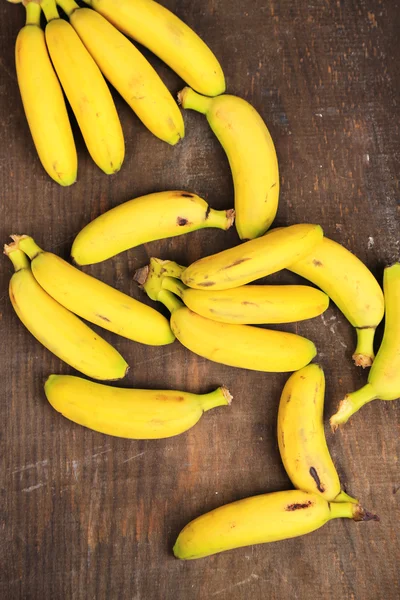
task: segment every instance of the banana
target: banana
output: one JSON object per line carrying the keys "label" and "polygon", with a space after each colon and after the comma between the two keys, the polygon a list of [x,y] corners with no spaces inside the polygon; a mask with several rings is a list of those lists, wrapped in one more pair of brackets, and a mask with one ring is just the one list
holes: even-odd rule
{"label": "banana", "polygon": [[223,210],[219,211],[211,209],[205,201],[197,195],[182,191],[166,191],[142,196],[124,203],[108,211],[91,222],[78,234],[73,243],[71,254],[76,264],[83,265],[97,263],[133,247],[152,241],[180,235],[204,228],[213,227],[227,230],[232,225],[234,218],[234,210]]}
{"label": "banana", "polygon": [[323,419],[325,384],[324,372],[318,364],[311,364],[298,371],[290,376],[283,390],[279,404],[277,434],[280,453],[284,467],[293,485],[298,489],[320,495],[327,501],[344,502],[358,502],[341,490],[339,478],[329,452],[325,437]]}
{"label": "banana", "polygon": [[227,154],[232,174],[235,194],[236,228],[240,239],[252,239],[263,235],[270,227],[276,215],[279,197],[279,174],[277,157],[272,138],[262,118],[250,104],[241,98],[230,95],[222,95],[215,98],[209,98],[198,94],[189,88],[184,88],[178,95],[178,100],[183,108],[195,110],[205,115],[211,128]]}
{"label": "banana", "polygon": [[158,3],[151,0],[85,0],[86,3],[99,12],[111,23],[121,31],[152,51],[194,89],[209,96],[215,96],[221,94],[225,91],[225,79],[221,66],[212,52],[197,34],[174,14]]}
{"label": "banana", "polygon": [[383,318],[384,312],[384,301],[382,291],[378,283],[370,271],[358,258],[345,248],[332,240],[324,237],[320,244],[314,247],[312,253],[286,268],[309,280],[327,293],[349,321],[356,328],[358,341],[353,357],[356,366],[369,367],[374,360],[373,342],[376,328]]}
{"label": "banana", "polygon": [[333,431],[341,424],[346,423],[348,419],[364,405],[369,402],[376,399],[383,400],[394,400],[400,398],[400,264],[399,262],[385,268],[383,282],[385,305],[385,324],[384,333],[381,345],[369,373],[367,384],[357,391],[349,394],[341,401],[337,413],[331,417],[330,421]]}
{"label": "banana", "polygon": [[[153,271],[148,270],[143,286],[149,297],[156,299],[164,304],[171,313],[170,325],[175,336],[186,348],[199,355],[215,362],[235,367],[267,372],[279,372],[294,371],[308,364],[316,354],[315,346],[311,341],[295,334],[269,330],[243,325],[236,325],[212,321],[193,312],[169,291],[162,289],[162,273],[156,270],[163,266],[153,264]],[[143,268],[139,275],[143,276]],[[136,274],[135,279],[139,280]]]}
{"label": "banana", "polygon": [[260,495],[240,500],[215,509],[193,520],[181,530],[173,549],[174,554],[177,558],[187,560],[201,558],[225,551],[250,545],[273,542],[296,537],[309,533],[319,528],[332,519],[347,518],[357,521],[380,520],[377,516],[365,511],[361,506],[349,502],[339,503],[330,503],[319,495],[297,490],[291,490]]}
{"label": "banana", "polygon": [[4,252],[12,261],[15,271],[10,281],[9,292],[11,302],[18,317],[34,337],[44,346],[59,358],[82,373],[95,379],[108,380],[114,380],[123,378],[128,370],[128,365],[119,353],[109,344],[95,333],[78,318],[48,295],[37,282],[33,275],[26,255],[13,243],[4,247]]}
{"label": "banana", "polygon": [[74,140],[61,87],[52,66],[45,42],[45,35],[40,26],[41,7],[35,0],[28,0],[25,5],[26,9],[26,24],[20,31],[17,38],[15,52],[16,68],[18,83],[26,117],[37,152],[42,165],[50,177],[62,186],[68,186],[76,182],[77,172],[77,156]]}
{"label": "banana", "polygon": [[39,0],[48,22],[45,31],[47,45],[53,64],[65,93],[77,120],[90,155],[99,168],[107,174],[115,173],[119,171],[123,162],[125,150],[123,133],[113,99],[105,81],[98,67],[73,28],[68,22],[60,18],[56,6],[55,0]]}
{"label": "banana", "polygon": [[57,0],[57,2],[68,16],[73,27],[104,75],[121,95],[148,129],[156,136],[162,140],[172,145],[176,144],[184,135],[184,125],[182,115],[173,97],[155,70],[136,47],[100,14],[88,8],[82,8],[73,0]]}
{"label": "banana", "polygon": [[189,287],[197,289],[211,288],[217,290],[232,289],[278,271],[290,265],[309,253],[317,243],[321,241],[323,234],[322,228],[318,225],[306,224],[299,224],[276,230],[272,230],[262,237],[244,243],[240,245],[199,260],[188,267],[181,275],[182,282]]}
{"label": "banana", "polygon": [[12,236],[19,248],[27,254],[31,260],[31,267],[34,277],[45,291],[58,302],[67,309],[88,321],[124,337],[147,345],[165,345],[173,342],[175,338],[170,328],[168,320],[157,311],[87,274],[80,271],[53,253],[45,252],[28,236]]}
{"label": "banana", "polygon": [[50,375],[45,384],[45,394],[51,406],[65,417],[78,424],[108,435],[133,439],[159,439],[171,437],[185,432],[196,424],[204,412],[216,407],[230,404],[232,398],[226,387],[221,387],[210,393],[201,395],[169,390],[148,390],[116,388],[88,381],[78,377],[58,375]]}

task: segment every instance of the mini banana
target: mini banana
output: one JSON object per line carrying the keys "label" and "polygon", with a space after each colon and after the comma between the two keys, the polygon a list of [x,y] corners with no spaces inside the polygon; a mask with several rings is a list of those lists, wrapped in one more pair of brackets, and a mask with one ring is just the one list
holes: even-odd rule
{"label": "mini banana", "polygon": [[11,302],[18,317],[34,337],[44,346],[59,358],[82,373],[95,379],[108,380],[114,380],[123,378],[128,370],[128,365],[119,353],[109,344],[94,332],[77,317],[49,296],[37,282],[32,273],[27,256],[13,243],[4,247],[4,252],[12,261],[15,271],[10,281],[9,292]]}
{"label": "mini banana", "polygon": [[165,345],[173,342],[175,338],[172,332],[167,319],[157,311],[74,267],[53,253],[45,252],[28,236],[12,236],[19,248],[25,252],[31,260],[31,267],[34,277],[45,291],[58,302],[72,312],[88,321],[124,337],[147,345]]}
{"label": "mini banana", "polygon": [[97,263],[136,246],[152,241],[180,235],[204,228],[213,227],[227,230],[232,225],[234,218],[234,210],[223,210],[219,211],[211,209],[205,201],[197,195],[182,191],[166,191],[142,196],[124,203],[112,209],[98,217],[90,223],[78,234],[73,243],[71,254],[76,264],[83,265]]}
{"label": "mini banana", "polygon": [[40,26],[41,9],[38,3],[33,0],[25,2],[26,12],[26,24],[19,32],[16,43],[15,56],[18,83],[26,117],[39,158],[45,170],[52,179],[63,186],[68,186],[76,182],[77,172],[77,156],[72,132],[63,95],[59,81],[51,63],[46,44],[45,35]]}
{"label": "mini banana", "polygon": [[124,139],[120,122],[110,91],[98,67],[73,28],[68,22],[60,18],[56,6],[55,0],[39,0],[48,22],[45,31],[46,40],[51,59],[65,93],[77,120],[90,155],[99,168],[107,174],[115,173],[119,171],[123,162],[125,150]]}
{"label": "mini banana", "polygon": [[117,388],[88,381],[78,377],[58,375],[50,375],[45,384],[45,395],[54,409],[73,422],[104,434],[131,439],[158,439],[171,437],[185,432],[196,424],[204,412],[216,407],[230,404],[232,398],[226,387],[221,387],[210,393],[199,395],[180,391],[127,389]]}
{"label": "mini banana", "polygon": [[325,377],[322,368],[317,364],[311,364],[291,375],[286,383],[282,393],[279,406],[277,434],[280,453],[284,467],[291,481],[296,488],[308,492],[319,494],[327,501],[344,502],[357,502],[342,491],[338,475],[330,455],[325,437],[323,419],[325,384]]}
{"label": "mini banana", "polygon": [[383,282],[385,305],[385,324],[384,333],[381,345],[369,373],[367,384],[357,391],[349,394],[342,401],[336,414],[331,417],[330,424],[334,430],[341,424],[346,423],[348,419],[364,405],[369,402],[376,399],[383,400],[394,400],[400,398],[400,263],[396,263],[385,268]]}
{"label": "mini banana", "polygon": [[225,79],[221,66],[212,52],[197,34],[174,14],[158,3],[151,0],[84,0],[93,8],[100,13],[117,28],[149,49],[155,54],[180,76],[183,80],[196,90],[209,96],[215,96],[225,91]]}
{"label": "mini banana", "polygon": [[309,533],[319,528],[332,519],[347,518],[357,521],[380,520],[377,516],[365,511],[360,505],[348,502],[340,503],[330,503],[319,495],[297,490],[291,490],[260,495],[240,500],[215,509],[193,520],[181,530],[173,549],[174,554],[177,558],[187,560],[201,558],[225,551],[250,545],[273,542],[296,537]]}
{"label": "mini banana", "polygon": [[100,14],[88,8],[82,8],[73,0],[57,0],[57,2],[68,16],[72,25],[104,75],[130,106],[144,124],[155,136],[172,145],[176,144],[184,135],[184,122],[178,106],[168,89],[152,66],[132,43]]}
{"label": "mini banana", "polygon": [[232,173],[235,193],[236,228],[241,239],[252,239],[261,236],[269,229],[277,212],[279,196],[279,176],[278,163],[274,144],[268,129],[258,112],[246,101],[238,97],[230,95],[222,95],[215,98],[209,98],[199,95],[190,88],[186,88],[178,94],[178,99],[183,108],[195,110],[206,115],[207,121],[226,152]]}
{"label": "mini banana", "polygon": [[188,267],[181,275],[182,282],[189,287],[197,289],[211,288],[217,290],[232,289],[268,275],[287,267],[311,252],[315,245],[322,240],[323,234],[322,228],[318,225],[306,224],[299,224],[276,230],[272,230],[260,238],[248,241],[240,245],[199,260]]}
{"label": "mini banana", "polygon": [[[186,348],[199,355],[215,362],[235,367],[267,372],[280,372],[293,371],[303,367],[310,362],[316,353],[315,345],[309,340],[295,334],[269,330],[243,325],[236,325],[216,322],[203,317],[193,312],[169,291],[162,289],[162,273],[157,272],[157,265],[153,265],[153,271],[148,270],[143,286],[149,297],[156,299],[164,304],[171,313],[170,325],[175,336]],[[143,268],[139,274],[143,282]],[[140,279],[136,274],[135,279]]]}

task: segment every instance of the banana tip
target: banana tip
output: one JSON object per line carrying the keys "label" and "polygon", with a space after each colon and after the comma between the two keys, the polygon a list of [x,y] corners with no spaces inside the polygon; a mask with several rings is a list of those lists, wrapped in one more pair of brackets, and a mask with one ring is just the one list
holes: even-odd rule
{"label": "banana tip", "polygon": [[233,398],[233,397],[226,386],[221,386],[221,390],[226,400],[228,405],[231,405]]}
{"label": "banana tip", "polygon": [[135,271],[133,275],[133,279],[138,285],[142,287],[146,282],[149,275],[149,265],[140,268]]}
{"label": "banana tip", "polygon": [[364,369],[372,366],[373,361],[373,357],[364,354],[356,353],[352,356],[354,362],[356,366],[362,367]]}
{"label": "banana tip", "polygon": [[226,212],[227,224],[226,228],[227,230],[231,228],[235,220],[235,218],[236,214],[234,209],[228,209]]}

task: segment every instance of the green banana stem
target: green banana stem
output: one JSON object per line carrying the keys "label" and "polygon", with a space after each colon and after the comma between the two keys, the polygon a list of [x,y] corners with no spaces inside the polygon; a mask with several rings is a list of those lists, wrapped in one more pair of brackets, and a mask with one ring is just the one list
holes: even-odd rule
{"label": "green banana stem", "polygon": [[28,258],[23,251],[19,249],[15,243],[13,243],[8,245],[4,245],[4,254],[9,257],[13,264],[15,272],[25,269],[30,269],[30,264]]}
{"label": "green banana stem", "polygon": [[329,505],[332,519],[339,518],[348,518],[352,519],[356,521],[371,521],[369,520],[380,521],[378,515],[369,512],[362,508],[359,504],[355,504],[350,502],[342,503],[330,502]]}
{"label": "green banana stem", "polygon": [[26,12],[26,25],[40,26],[41,7],[36,1],[30,1],[25,4]]}
{"label": "green banana stem", "polygon": [[23,235],[12,235],[11,237],[18,247],[20,249],[32,260],[39,254],[43,253],[43,251],[35,242],[31,236]]}
{"label": "green banana stem", "polygon": [[358,504],[358,500],[350,496],[346,493],[343,491],[342,491],[335,497],[334,502],[337,503],[348,502],[354,504]]}
{"label": "green banana stem", "polygon": [[57,3],[61,8],[67,15],[69,17],[70,17],[72,13],[76,10],[80,8],[80,6],[73,0],[56,0]]}
{"label": "green banana stem", "polygon": [[172,313],[181,308],[185,305],[173,294],[167,290],[161,290],[158,295],[158,301],[165,305],[168,310]]}
{"label": "green banana stem", "polygon": [[181,104],[184,109],[191,109],[201,113],[206,114],[210,108],[213,98],[207,97],[197,93],[189,87],[186,87],[178,93],[178,103]]}
{"label": "green banana stem", "polygon": [[349,418],[359,410],[362,406],[371,401],[378,398],[378,396],[373,387],[369,382],[365,386],[355,392],[346,395],[344,399],[340,402],[338,410],[330,419],[331,428],[335,431],[338,426],[347,422]]}
{"label": "green banana stem", "polygon": [[48,22],[52,20],[58,19],[61,17],[60,16],[57,9],[56,1],[54,0],[40,0],[40,5],[45,15],[46,19]]}
{"label": "green banana stem", "polygon": [[375,356],[374,354],[373,345],[376,327],[372,326],[370,327],[356,328],[357,336],[357,346],[354,354],[353,355],[353,359],[356,365],[365,368],[371,366]]}
{"label": "green banana stem", "polygon": [[161,286],[162,284],[162,289],[167,290],[173,293],[178,296],[182,299],[184,291],[189,288],[178,279],[167,276],[162,278]]}
{"label": "green banana stem", "polygon": [[232,400],[232,397],[228,389],[224,385],[210,393],[201,395],[199,398],[200,405],[204,412],[219,406],[230,405]]}

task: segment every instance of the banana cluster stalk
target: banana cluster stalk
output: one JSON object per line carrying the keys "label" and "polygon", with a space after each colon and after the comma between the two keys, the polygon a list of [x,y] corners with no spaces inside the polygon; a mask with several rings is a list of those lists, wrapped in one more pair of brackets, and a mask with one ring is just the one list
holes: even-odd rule
{"label": "banana cluster stalk", "polygon": [[256,110],[246,101],[238,97],[230,95],[222,95],[215,98],[209,98],[201,95],[186,87],[177,96],[183,108],[195,110],[205,115],[210,126],[226,152],[232,173],[235,195],[236,227],[240,238],[245,240],[259,237],[269,229],[276,215],[279,197],[279,174],[277,157],[272,138],[263,120]]}
{"label": "banana cluster stalk", "polygon": [[192,193],[181,191],[165,191],[142,196],[124,203],[99,216],[90,223],[78,234],[73,243],[71,253],[74,262],[79,265],[93,264],[105,260],[131,248],[151,241],[173,237],[201,229],[214,227],[225,230],[230,228],[234,220],[234,210],[215,210],[209,207],[205,200]]}
{"label": "banana cluster stalk", "polygon": [[150,297],[163,303],[171,313],[171,328],[176,337],[186,348],[199,355],[215,362],[235,367],[267,372],[284,372],[297,370],[309,363],[316,354],[315,345],[310,340],[295,334],[258,328],[245,325],[239,325],[216,322],[196,314],[188,308],[171,292],[162,288],[162,263],[153,263],[152,269],[141,269],[135,275],[135,279],[142,285]]}
{"label": "banana cluster stalk", "polygon": [[23,324],[40,343],[62,360],[80,372],[95,379],[106,380],[114,380],[123,378],[128,370],[128,365],[119,353],[109,344],[94,332],[77,317],[61,305],[44,291],[33,276],[27,255],[14,244],[5,245],[4,252],[11,260],[16,271],[11,278],[9,289],[10,300],[17,315]]}
{"label": "banana cluster stalk", "polygon": [[352,325],[356,328],[358,341],[353,357],[357,366],[367,367],[372,364],[374,357],[373,342],[376,328],[383,318],[384,312],[384,302],[382,290],[375,278],[366,266],[354,255],[341,245],[325,237],[322,241],[314,247],[310,254],[286,268],[309,280],[323,290],[339,308]]}
{"label": "banana cluster stalk", "polygon": [[317,364],[311,364],[291,375],[283,390],[279,405],[277,434],[280,453],[284,467],[291,481],[296,488],[304,491],[321,495],[326,501],[345,502],[358,502],[341,490],[339,477],[329,452],[325,437],[323,419],[325,384],[325,377],[322,368]]}
{"label": "banana cluster stalk", "polygon": [[62,90],[48,53],[44,33],[40,26],[41,8],[35,0],[27,0],[25,4],[26,10],[26,24],[19,33],[16,42],[15,55],[17,78],[25,113],[34,143],[40,160],[48,175],[62,186],[68,186],[74,183],[77,177],[77,154]]}
{"label": "banana cluster stalk", "polygon": [[150,345],[164,345],[172,343],[175,338],[172,332],[167,319],[157,311],[74,267],[53,253],[43,251],[30,236],[12,236],[19,248],[25,252],[31,260],[31,267],[33,275],[42,288],[61,305],[86,320],[112,332],[134,341]]}
{"label": "banana cluster stalk", "polygon": [[74,113],[91,157],[98,166],[108,175],[119,171],[124,160],[125,148],[123,133],[120,122],[112,96],[100,70],[70,23],[60,18],[57,9],[55,0],[39,0],[48,22],[45,31],[46,40],[51,59],[65,93]]}
{"label": "banana cluster stalk", "polygon": [[189,266],[181,275],[182,282],[191,288],[221,290],[235,288],[283,269],[310,253],[314,247],[323,239],[323,229],[318,225],[308,224],[300,224],[272,230],[260,238],[248,241],[240,245],[201,259]]}
{"label": "banana cluster stalk", "polygon": [[131,439],[158,439],[171,437],[185,432],[196,424],[204,412],[216,407],[230,405],[232,397],[226,387],[221,387],[210,393],[199,395],[180,391],[164,390],[149,390],[116,388],[88,381],[78,377],[58,375],[50,375],[45,384],[45,395],[54,409],[73,422],[104,434]]}
{"label": "banana cluster stalk", "polygon": [[73,0],[57,0],[57,2],[68,16],[72,25],[76,32],[104,75],[130,106],[144,124],[155,136],[172,145],[176,144],[184,135],[184,125],[182,115],[177,104],[168,89],[152,66],[130,41],[100,14],[88,8],[82,8]]}
{"label": "banana cluster stalk", "polygon": [[335,503],[329,502],[319,495],[297,490],[291,490],[260,495],[240,500],[215,509],[197,518],[184,527],[178,537],[173,549],[176,558],[188,560],[201,558],[225,551],[245,546],[278,541],[307,534],[319,528],[332,519],[347,518],[357,521],[379,520],[377,516],[367,512],[360,506],[351,502]]}
{"label": "banana cluster stalk", "polygon": [[341,424],[346,423],[348,419],[364,405],[369,402],[376,399],[385,400],[394,400],[400,398],[400,263],[396,263],[385,268],[383,282],[385,305],[385,328],[381,345],[369,373],[368,382],[364,387],[355,392],[348,394],[340,404],[337,413],[331,417],[330,424],[334,430]]}
{"label": "banana cluster stalk", "polygon": [[163,61],[182,78],[185,82],[199,92],[209,96],[215,96],[221,94],[225,91],[225,78],[220,64],[210,49],[194,31],[169,10],[153,0],[84,0],[90,6],[100,13],[111,23],[121,31],[149,49]]}

